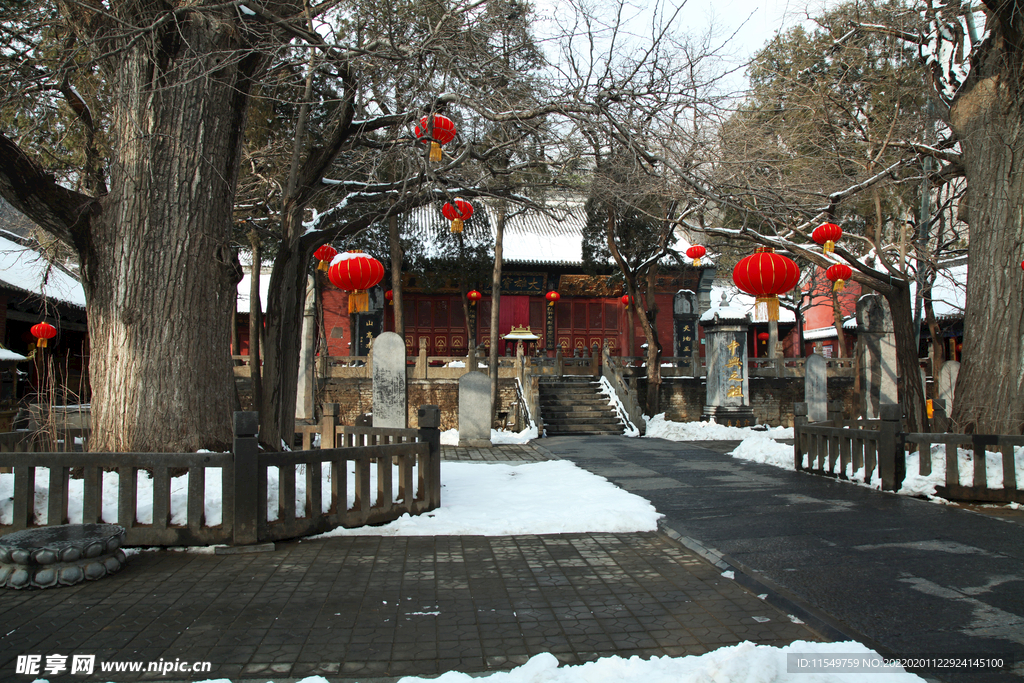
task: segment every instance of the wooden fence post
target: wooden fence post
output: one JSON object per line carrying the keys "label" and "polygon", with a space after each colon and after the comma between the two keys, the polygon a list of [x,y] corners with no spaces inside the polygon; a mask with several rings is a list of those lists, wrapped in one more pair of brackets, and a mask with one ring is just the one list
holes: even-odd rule
{"label": "wooden fence post", "polygon": [[418,410],[419,439],[429,445],[430,453],[427,466],[429,472],[428,483],[428,489],[424,497],[430,509],[439,507],[441,503],[440,494],[441,487],[440,476],[441,451],[440,444],[440,408],[436,405],[421,405]]}
{"label": "wooden fence post", "polygon": [[802,446],[800,428],[808,423],[808,404],[805,402],[794,402],[794,462],[795,468],[798,472],[803,469],[803,458],[804,454]]}
{"label": "wooden fence post", "polygon": [[234,413],[233,470],[233,506],[232,545],[250,545],[258,542],[258,413],[249,411],[238,411]]}
{"label": "wooden fence post", "polygon": [[338,403],[325,403],[323,407],[323,412],[321,422],[321,434],[320,449],[331,449],[336,448],[336,429],[338,422],[337,418],[338,412]]}
{"label": "wooden fence post", "polygon": [[882,489],[895,491],[901,488],[906,472],[906,460],[903,446],[902,421],[902,411],[899,404],[879,404],[880,419],[878,458],[879,473],[882,480]]}

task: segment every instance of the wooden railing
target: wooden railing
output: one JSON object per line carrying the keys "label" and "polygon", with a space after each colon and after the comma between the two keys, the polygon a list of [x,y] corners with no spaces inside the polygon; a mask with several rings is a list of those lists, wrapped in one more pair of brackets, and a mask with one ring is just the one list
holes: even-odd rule
{"label": "wooden railing", "polygon": [[[960,434],[907,433],[903,435],[903,441],[908,450],[918,452],[918,475],[927,476],[932,475],[933,467],[931,445],[940,443],[945,445],[945,484],[936,487],[936,495],[952,500],[964,500],[986,502],[1009,502],[1024,503],[1024,490],[1020,490],[1016,475],[1015,449],[1024,448],[1024,436]],[[960,446],[964,446],[971,451],[973,478],[971,486],[961,484],[958,451]],[[988,480],[987,455],[990,451],[999,453],[1001,462],[1002,484],[1000,488],[993,488]]]}
{"label": "wooden railing", "polygon": [[[82,472],[82,522],[115,522],[126,528],[128,546],[161,546],[226,544],[243,545],[315,534],[340,526],[349,527],[386,522],[407,514],[419,514],[440,506],[440,450],[439,411],[436,406],[420,407],[420,429],[396,430],[337,426],[320,437],[323,448],[281,453],[259,452],[255,413],[235,413],[235,440],[230,453],[0,453],[0,468],[13,467],[14,490],[11,520],[0,521],[0,534],[33,527],[68,523],[72,467]],[[206,479],[220,476],[221,519],[209,521],[206,516]],[[48,468],[45,517],[35,515],[36,473],[39,468]],[[104,515],[103,484],[106,477],[116,477],[117,513]],[[271,468],[277,468],[278,492],[276,502],[268,502]],[[151,491],[140,501],[140,477],[152,479]],[[354,483],[355,495],[351,506],[348,500],[349,475]],[[305,493],[297,498],[296,476],[304,483]],[[375,473],[378,484],[375,495],[370,486]],[[187,483],[174,476],[186,470]],[[152,515],[140,515],[140,509],[152,510]]]}
{"label": "wooden railing", "polygon": [[[879,406],[881,420],[842,420],[842,402],[829,403],[829,421],[808,424],[806,403],[794,403],[795,423],[794,462],[796,469],[839,478],[851,478],[870,484],[874,474],[880,479],[884,490],[900,490],[906,477],[908,457],[917,451],[918,475],[926,477],[933,473],[932,444],[946,445],[944,483],[936,487],[936,495],[950,500],[978,502],[1024,502],[1024,490],[1019,489],[1016,474],[1016,449],[1024,449],[1024,436],[935,433],[903,433],[900,405],[884,404]],[[961,484],[958,448],[961,444],[970,449],[972,485]],[[999,453],[1002,478],[1002,486],[994,487],[988,479],[988,453],[991,449]],[[936,422],[945,422],[938,414]]]}

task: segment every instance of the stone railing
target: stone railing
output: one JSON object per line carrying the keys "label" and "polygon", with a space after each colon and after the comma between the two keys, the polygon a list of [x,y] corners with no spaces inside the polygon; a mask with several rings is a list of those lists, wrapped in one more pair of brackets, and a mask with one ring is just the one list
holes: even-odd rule
{"label": "stone railing", "polygon": [[[803,377],[805,373],[806,358],[784,358],[747,357],[748,377],[784,378],[791,377]],[[706,359],[700,358],[699,374],[694,373],[694,361],[692,357],[674,357],[662,356],[661,361],[661,375],[665,378],[678,377],[682,378],[697,377],[706,377]],[[630,357],[612,357],[612,361],[625,376],[646,376],[646,356],[632,356]],[[828,377],[854,377],[854,358],[826,358],[826,364]]]}
{"label": "stone railing", "polygon": [[[469,371],[467,356],[428,356],[424,354],[407,357],[407,375],[409,379],[457,379]],[[316,364],[319,376],[323,378],[372,378],[372,354],[367,356],[334,356],[318,357]],[[503,356],[498,358],[499,378],[510,378],[515,376],[515,357]],[[234,377],[250,378],[250,365],[249,356],[232,356],[237,361],[241,362],[234,367]],[[477,356],[477,368],[489,374],[489,358]]]}
{"label": "stone railing", "polygon": [[643,418],[643,412],[640,408],[635,388],[631,386],[610,354],[608,348],[604,347],[602,353],[602,376],[607,379],[625,410],[628,421],[639,430],[642,435],[645,431],[646,423]]}
{"label": "stone railing", "polygon": [[[235,412],[235,438],[231,453],[0,453],[0,468],[12,467],[14,480],[12,520],[0,522],[0,534],[33,527],[68,523],[72,467],[82,471],[82,523],[115,522],[127,530],[126,544],[136,546],[169,546],[223,544],[246,545],[320,533],[339,526],[350,527],[387,522],[406,514],[419,514],[440,506],[440,454],[439,409],[435,406],[420,407],[420,429],[400,430],[346,427],[338,425],[320,433],[321,448],[290,452],[261,452],[258,447],[256,413]],[[206,486],[219,478],[219,520],[208,520]],[[104,479],[112,477],[116,492],[116,507],[103,501]],[[45,514],[36,515],[35,498],[45,490]],[[271,469],[276,469],[278,496],[271,497]],[[35,476],[40,467],[50,470],[41,488]],[[350,476],[356,496],[350,506],[348,493]],[[188,474],[183,480],[175,476],[183,470]]]}

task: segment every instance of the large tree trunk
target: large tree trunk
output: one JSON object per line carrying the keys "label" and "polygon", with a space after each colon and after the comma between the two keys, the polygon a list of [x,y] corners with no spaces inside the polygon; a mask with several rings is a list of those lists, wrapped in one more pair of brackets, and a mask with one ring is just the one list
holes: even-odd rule
{"label": "large tree trunk", "polygon": [[[266,343],[264,347],[263,392],[261,410],[260,442],[268,449],[279,450],[286,446],[290,448],[294,434],[302,321],[308,270],[313,248],[300,240],[281,243],[273,265],[265,317]],[[285,214],[286,223],[290,219],[301,223],[301,215],[292,216],[290,212]]]}
{"label": "large tree trunk", "polygon": [[199,448],[226,449],[232,438],[233,377],[229,347],[231,314],[241,273],[231,247],[232,209],[252,72],[258,65],[253,58],[217,60],[237,48],[238,35],[226,22],[185,14],[152,41],[141,41],[122,54],[112,74],[110,193],[102,199],[103,212],[92,220],[91,238],[79,246],[90,328],[92,403],[92,451],[194,451]]}
{"label": "large tree trunk", "polygon": [[921,371],[913,323],[913,309],[910,297],[909,283],[905,281],[898,283],[894,281],[891,287],[884,295],[889,306],[893,324],[897,362],[897,372],[900,379],[900,400],[906,420],[905,431],[912,432],[925,431],[926,421],[924,388],[921,379]]}
{"label": "large tree trunk", "polygon": [[501,280],[503,253],[503,234],[505,221],[507,213],[507,207],[504,199],[499,200],[496,225],[494,253],[495,257],[492,280],[492,307],[491,305],[489,366],[491,385],[491,421],[493,425],[498,408],[499,394],[498,341],[500,318],[500,306]]}
{"label": "large tree trunk", "polygon": [[[962,157],[968,184],[966,212],[970,233],[963,352],[951,419],[954,429],[968,433],[1024,434],[1024,290],[1020,265],[1024,240],[1024,175],[1020,165],[1024,152],[1024,111],[1021,104],[1020,54],[996,26],[951,110],[951,123],[962,143]],[[1005,7],[1017,12],[1015,3]]]}

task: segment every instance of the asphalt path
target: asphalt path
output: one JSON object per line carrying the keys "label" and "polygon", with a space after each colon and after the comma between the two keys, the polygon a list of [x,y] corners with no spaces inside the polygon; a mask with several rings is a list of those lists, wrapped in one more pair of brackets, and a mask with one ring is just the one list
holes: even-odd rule
{"label": "asphalt path", "polygon": [[663,516],[663,529],[758,593],[793,611],[833,639],[857,639],[887,655],[948,660],[959,655],[1012,658],[1019,662],[1010,669],[994,671],[971,667],[932,668],[922,674],[944,681],[1024,681],[1024,527],[1019,518],[1007,519],[881,491],[824,477],[739,460],[726,455],[736,442],[671,442],[658,439],[592,436],[547,438],[533,443],[651,501]]}

